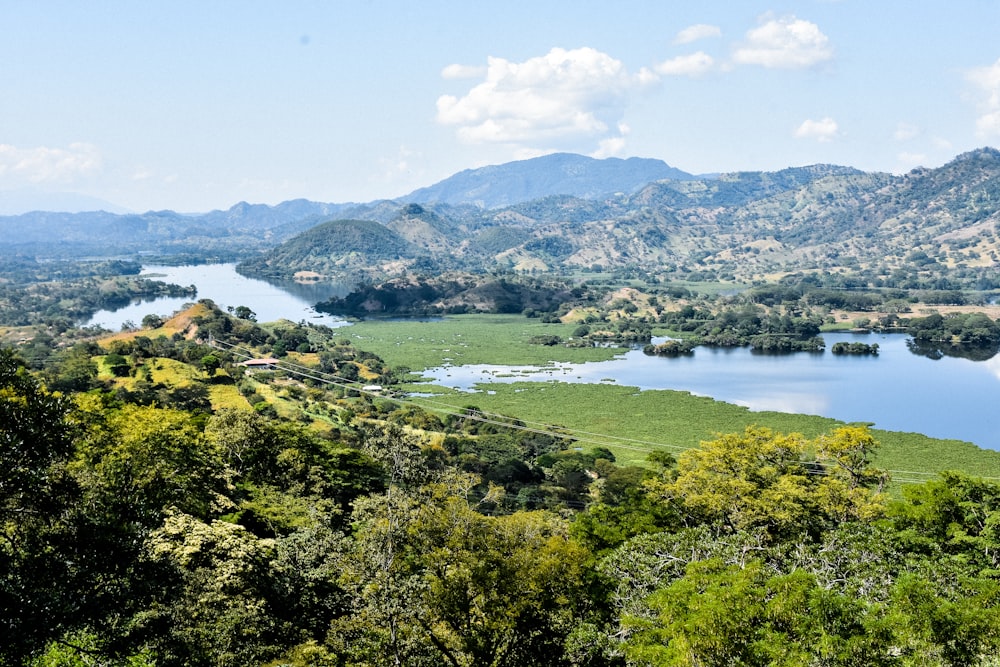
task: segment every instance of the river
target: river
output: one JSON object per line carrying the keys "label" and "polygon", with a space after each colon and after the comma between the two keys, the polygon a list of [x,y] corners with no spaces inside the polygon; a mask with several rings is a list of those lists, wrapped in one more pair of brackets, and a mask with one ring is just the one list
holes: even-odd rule
{"label": "river", "polygon": [[[934,437],[966,440],[983,447],[1000,450],[1000,355],[984,362],[950,357],[931,359],[909,352],[904,335],[863,335],[840,333],[824,335],[828,351],[822,354],[758,355],[745,348],[727,349],[697,348],[693,356],[674,358],[650,357],[635,349],[609,361],[580,364],[561,364],[545,369],[498,366],[444,367],[425,371],[426,377],[441,385],[471,391],[478,383],[522,380],[611,383],[647,389],[683,390],[755,409],[820,415],[848,422],[870,422],[880,429],[919,432]],[[237,274],[232,263],[196,266],[147,266],[142,274],[182,285],[196,285],[199,298],[209,298],[222,308],[246,305],[256,313],[259,321],[285,319],[340,326],[346,321],[314,312],[312,305],[318,301],[348,292],[347,286],[289,285],[277,286]],[[163,298],[111,312],[102,310],[87,323],[117,330],[126,319],[139,323],[146,314],[170,315],[190,300]],[[877,357],[835,356],[828,350],[839,340],[879,343],[880,353]]]}

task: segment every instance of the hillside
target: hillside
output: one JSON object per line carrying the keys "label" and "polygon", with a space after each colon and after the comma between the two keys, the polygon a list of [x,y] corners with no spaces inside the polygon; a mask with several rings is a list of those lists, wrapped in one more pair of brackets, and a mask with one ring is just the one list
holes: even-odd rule
{"label": "hillside", "polygon": [[362,278],[376,280],[410,271],[623,271],[671,279],[773,280],[789,273],[849,273],[874,286],[946,289],[1000,287],[995,268],[1000,258],[1000,150],[984,148],[963,154],[937,169],[918,169],[900,176],[831,165],[812,165],[771,172],[739,172],[698,179],[656,160],[600,160],[563,154],[466,171],[402,199],[356,204],[326,204],[297,199],[274,206],[240,203],[227,210],[194,215],[164,211],[125,215],[100,212],[74,214],[42,212],[0,218],[0,254],[42,258],[135,255],[247,260],[240,269],[251,275],[286,279],[303,270],[334,280]]}
{"label": "hillside", "polygon": [[848,167],[817,165],[772,172],[741,172],[710,179],[653,181],[632,194],[597,200],[558,194],[491,210],[449,205],[396,205],[394,217],[386,216],[387,202],[354,211],[361,218],[377,211],[388,229],[402,235],[420,251],[404,257],[393,245],[374,249],[363,263],[345,261],[351,251],[321,233],[292,239],[246,266],[251,273],[258,266],[312,271],[335,278],[356,274],[375,279],[411,270],[463,268],[469,270],[561,271],[628,269],[665,277],[752,280],[767,280],[790,272],[849,272],[864,275],[872,285],[950,289],[962,286],[988,290],[1000,286],[994,274],[1000,248],[996,230],[1000,217],[1000,151],[988,147],[962,155],[938,169],[919,169],[903,176],[862,172]]}

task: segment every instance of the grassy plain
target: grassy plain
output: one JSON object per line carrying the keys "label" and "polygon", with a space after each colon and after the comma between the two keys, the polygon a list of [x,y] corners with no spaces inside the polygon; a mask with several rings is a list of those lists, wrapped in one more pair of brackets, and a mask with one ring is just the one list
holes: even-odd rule
{"label": "grassy plain", "polygon": [[[664,449],[675,454],[720,434],[741,431],[752,423],[786,433],[800,433],[809,438],[829,432],[844,422],[824,417],[767,411],[755,412],[743,407],[673,390],[640,390],[616,385],[594,385],[551,382],[525,383],[481,385],[475,394],[447,391],[416,400],[427,409],[474,406],[487,412],[517,417],[537,428],[559,427],[568,430],[583,447],[606,446],[614,452],[620,465],[642,464],[650,451]],[[943,470],[962,470],[974,475],[1000,479],[1000,452],[982,449],[963,441],[935,439],[920,434],[872,430],[881,445],[875,458],[875,465],[891,471],[896,482],[921,481]]]}
{"label": "grassy plain", "polygon": [[[470,394],[422,385],[412,385],[413,391],[432,393],[434,397],[415,399],[428,408],[474,405],[486,411],[513,416],[540,426],[555,425],[571,430],[583,446],[603,445],[613,450],[621,463],[641,463],[650,450],[662,448],[674,451],[695,446],[717,434],[743,430],[749,424],[760,424],[782,432],[797,432],[811,438],[831,430],[843,422],[823,417],[772,412],[760,412],[679,391],[643,391],[623,386],[528,382],[524,383],[482,385],[480,393]],[[338,329],[334,335],[349,338],[356,347],[379,354],[391,367],[406,366],[414,370],[449,364],[545,364],[556,361],[576,362],[608,360],[621,351],[607,348],[572,348],[536,345],[528,342],[533,335],[550,334],[568,338],[577,325],[543,323],[517,315],[505,316],[467,315],[431,321],[373,320]],[[873,430],[882,445],[875,463],[893,472],[896,482],[919,481],[942,470],[955,469],[986,477],[1000,478],[1000,452],[985,450],[963,441],[934,439],[920,434]]]}
{"label": "grassy plain", "polygon": [[503,364],[545,365],[554,362],[570,362],[601,361],[613,358],[620,350],[605,348],[573,348],[532,344],[528,341],[535,335],[554,335],[569,339],[578,324],[546,323],[519,315],[460,315],[431,320],[367,320],[334,330],[333,337],[349,339],[356,347],[376,354],[392,367],[404,366],[420,369],[444,365]]}

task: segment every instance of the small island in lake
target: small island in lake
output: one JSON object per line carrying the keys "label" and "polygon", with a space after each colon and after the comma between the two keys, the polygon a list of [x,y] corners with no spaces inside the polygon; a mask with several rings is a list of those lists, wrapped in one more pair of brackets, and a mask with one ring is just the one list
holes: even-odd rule
{"label": "small island in lake", "polygon": [[877,356],[879,352],[879,345],[876,343],[870,344],[859,342],[839,342],[832,345],[831,352],[836,355],[860,355]]}

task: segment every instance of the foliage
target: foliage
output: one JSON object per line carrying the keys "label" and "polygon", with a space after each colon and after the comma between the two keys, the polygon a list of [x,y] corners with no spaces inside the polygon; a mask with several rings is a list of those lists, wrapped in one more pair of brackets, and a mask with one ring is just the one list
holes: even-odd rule
{"label": "foliage", "polygon": [[852,342],[850,343],[841,341],[832,345],[831,352],[836,355],[864,355],[877,356],[879,348],[878,343],[869,344],[858,342]]}
{"label": "foliage", "polygon": [[[365,324],[344,333],[290,323],[263,325],[229,316],[203,302],[187,338],[148,330],[50,354],[43,373],[34,374],[12,354],[0,350],[0,517],[3,527],[0,555],[0,664],[271,665],[417,665],[870,664],[987,665],[1000,648],[998,536],[1000,493],[993,482],[951,472],[920,486],[896,487],[892,503],[881,493],[889,479],[876,465],[930,473],[953,465],[995,475],[997,456],[974,448],[811,417],[751,412],[680,392],[636,392],[633,388],[550,384],[496,385],[476,396],[443,394],[424,405],[322,384],[319,373],[393,387],[420,356],[465,362],[518,351],[597,358],[615,351],[532,344],[532,340],[566,339],[586,321],[586,336],[648,331],[664,315],[686,334],[709,323],[719,336],[809,334],[819,319],[787,290],[758,291],[759,303],[705,302],[675,311],[662,309],[666,297],[586,288],[574,295],[587,306],[557,323],[538,317],[449,318],[452,333],[436,322],[391,323],[392,334],[369,348]],[[283,372],[244,376],[229,347],[284,356],[310,377]],[[206,397],[223,385],[272,410],[223,409]],[[70,400],[44,386],[42,378],[75,395]],[[604,443],[587,434],[611,432],[623,437]],[[196,340],[211,331],[215,348]]]}

